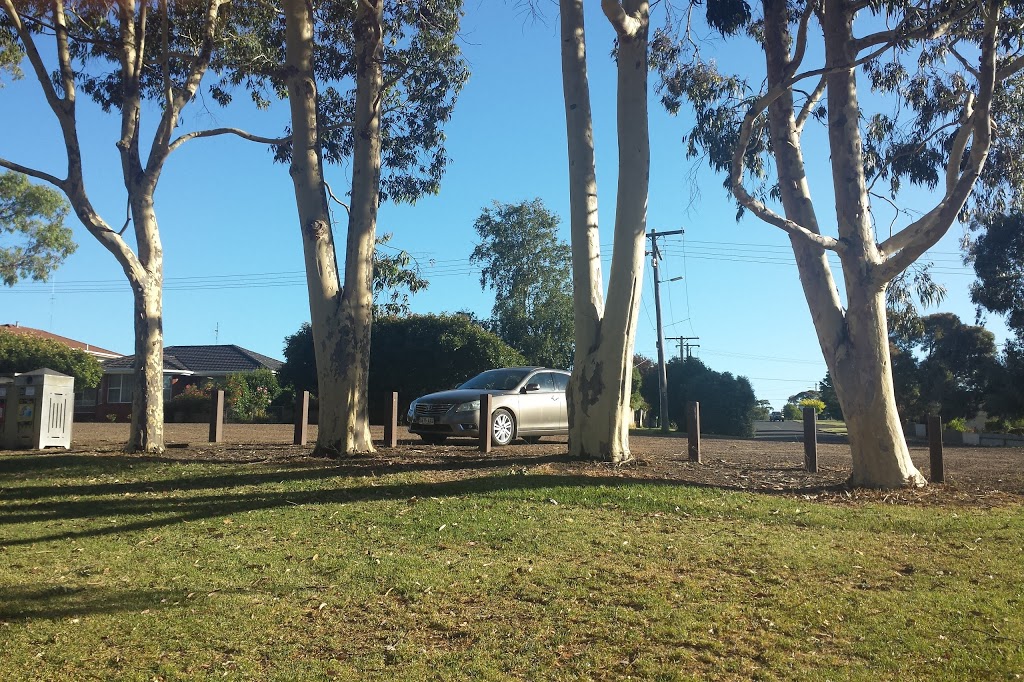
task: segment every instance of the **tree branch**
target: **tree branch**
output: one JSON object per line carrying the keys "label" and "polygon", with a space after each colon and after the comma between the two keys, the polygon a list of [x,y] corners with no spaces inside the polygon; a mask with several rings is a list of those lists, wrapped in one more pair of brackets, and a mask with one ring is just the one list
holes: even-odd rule
{"label": "tree branch", "polygon": [[813,0],[808,2],[801,16],[797,35],[796,46],[785,76],[787,78],[796,72],[805,55],[809,25],[809,21],[816,7],[817,3]]}
{"label": "tree branch", "polygon": [[12,0],[2,0],[4,9],[11,21],[25,50],[25,53],[42,88],[47,102],[55,114],[59,115],[63,108],[63,99],[57,95],[49,76],[48,72],[32,36],[26,27]]}
{"label": "tree branch", "polygon": [[[985,31],[981,46],[978,93],[976,97],[977,107],[971,112],[971,97],[965,102],[964,123],[957,135],[947,165],[946,192],[939,204],[917,221],[879,245],[880,255],[891,254],[878,268],[873,276],[878,284],[883,285],[895,277],[913,263],[946,233],[969,196],[988,156],[992,138],[991,108],[996,81],[996,52],[999,16],[999,5],[993,0],[989,5],[985,18]],[[959,168],[967,142],[972,138],[972,147],[966,166],[961,173]]]}
{"label": "tree branch", "polygon": [[65,102],[73,102],[75,98],[74,73],[71,62],[68,38],[67,21],[62,0],[56,0],[54,8],[56,32],[57,52],[60,73]]}
{"label": "tree branch", "polygon": [[963,67],[967,71],[976,77],[979,77],[979,73],[977,69],[964,58],[956,49],[952,44],[948,48],[950,52]]}
{"label": "tree branch", "polygon": [[[155,176],[172,150],[172,142],[171,137],[177,124],[177,118],[183,108],[193,97],[209,65],[216,36],[216,29],[219,10],[224,0],[209,0],[204,20],[200,48],[193,57],[183,87],[178,89],[176,94],[170,89],[165,93],[166,101],[164,111],[156,131],[146,169],[148,175]],[[187,136],[177,139],[179,144],[191,138]],[[165,74],[170,72],[169,62],[165,62]]]}
{"label": "tree branch", "polygon": [[1024,54],[1015,58],[1001,68],[997,73],[997,80],[1001,81],[1015,75],[1023,69],[1024,69]]}
{"label": "tree branch", "polygon": [[801,134],[804,125],[808,119],[814,108],[820,101],[823,94],[826,88],[827,80],[825,75],[822,75],[818,83],[813,91],[808,97],[795,121],[795,130],[798,136]]}
{"label": "tree branch", "polygon": [[193,139],[203,138],[228,134],[235,135],[249,141],[271,145],[280,145],[288,142],[293,138],[290,135],[285,137],[273,138],[255,135],[240,129],[234,128],[219,128],[193,132],[182,135],[169,144],[168,149],[168,153],[172,152],[184,143]]}
{"label": "tree branch", "polygon": [[122,95],[120,137],[116,145],[121,157],[122,173],[126,182],[141,175],[142,169],[139,157],[139,128],[141,112],[141,91],[139,79],[137,52],[140,46],[145,47],[144,38],[137,35],[133,10],[128,0],[118,0],[117,5],[120,43],[118,56],[121,69],[121,89]]}
{"label": "tree branch", "polygon": [[66,182],[50,174],[18,164],[0,157],[0,167],[32,177],[46,182],[62,190],[65,190]]}
{"label": "tree branch", "polygon": [[741,126],[739,139],[734,151],[730,177],[730,187],[733,194],[742,205],[763,220],[804,241],[838,253],[841,249],[841,243],[834,238],[822,235],[776,213],[748,193],[743,185],[744,157],[753,129],[753,124],[768,107],[785,92],[786,88],[784,83],[755,101],[746,115]]}
{"label": "tree branch", "polygon": [[936,17],[935,21],[941,22],[933,28],[921,26],[911,30],[902,20],[894,29],[873,33],[856,40],[855,48],[858,52],[874,45],[885,44],[887,48],[902,42],[910,40],[930,40],[940,37],[946,33],[953,24],[973,16],[977,10],[977,3],[972,2],[959,12],[950,11]]}
{"label": "tree branch", "polygon": [[350,216],[351,210],[350,206],[339,200],[335,195],[330,185],[326,181],[322,181],[327,191],[329,198],[331,199],[343,207]]}
{"label": "tree branch", "polygon": [[[638,16],[626,12],[619,0],[601,0],[601,8],[619,37],[631,38],[637,35],[643,28],[644,22],[641,17],[646,16],[646,11],[640,12]],[[642,4],[646,6],[647,2]]]}

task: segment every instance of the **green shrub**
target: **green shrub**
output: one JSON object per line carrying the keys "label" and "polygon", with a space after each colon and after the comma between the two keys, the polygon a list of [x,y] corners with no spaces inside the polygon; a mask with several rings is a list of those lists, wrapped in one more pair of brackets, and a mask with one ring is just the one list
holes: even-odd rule
{"label": "green shrub", "polygon": [[103,373],[102,367],[96,358],[80,350],[72,349],[58,341],[38,338],[0,329],[0,373],[16,373],[33,371],[44,367],[75,377],[75,390],[98,387]]}
{"label": "green shrub", "polygon": [[171,399],[165,406],[165,421],[176,422],[201,422],[209,419],[212,407],[209,388],[205,390],[194,384],[188,384],[181,393]]}
{"label": "green shrub", "polygon": [[[728,372],[721,373],[710,369],[697,358],[692,357],[681,360],[674,359],[668,363],[666,370],[667,376],[668,410],[670,426],[677,423],[682,430],[687,426],[686,404],[690,402],[699,402],[701,431],[710,434],[750,437],[754,435],[754,409],[757,403],[752,387],[745,377],[737,377]],[[657,379],[653,378],[649,381],[644,381],[641,389],[653,410],[658,409],[659,402]]]}
{"label": "green shrub", "polygon": [[225,398],[230,415],[238,421],[249,422],[263,421],[267,419],[267,409],[280,392],[280,388],[276,376],[271,370],[264,368],[250,372],[232,374],[227,377],[225,385]]}
{"label": "green shrub", "polygon": [[952,431],[961,432],[966,432],[968,429],[965,418],[960,417],[950,420],[945,426],[945,428]]}
{"label": "green shrub", "polygon": [[1005,421],[1000,418],[991,418],[986,420],[984,428],[985,432],[994,433],[1003,433],[1006,429]]}
{"label": "green shrub", "polygon": [[[488,369],[526,364],[523,356],[492,333],[487,331],[463,314],[445,315],[415,315],[407,317],[385,317],[374,320],[370,358],[368,407],[371,423],[381,423],[388,418],[391,392],[399,392],[399,415],[404,414],[412,400],[427,393],[451,388]],[[316,393],[317,381],[311,327],[305,322],[297,332],[285,338],[285,363],[280,372],[280,379],[296,391],[307,390]]]}
{"label": "green shrub", "polygon": [[803,420],[803,412],[798,406],[792,403],[786,403],[783,407],[783,415],[786,420]]}
{"label": "green shrub", "polygon": [[819,415],[825,408],[825,404],[822,400],[810,398],[800,399],[799,406],[802,414],[803,409],[810,407],[814,409],[815,415]]}
{"label": "green shrub", "polygon": [[408,317],[388,317],[375,320],[371,347],[368,404],[372,423],[382,423],[387,419],[391,391],[399,392],[399,414],[403,416],[412,400],[427,393],[453,388],[483,371],[500,367],[525,365],[524,357],[494,334],[485,330],[465,316],[457,315],[415,315]]}

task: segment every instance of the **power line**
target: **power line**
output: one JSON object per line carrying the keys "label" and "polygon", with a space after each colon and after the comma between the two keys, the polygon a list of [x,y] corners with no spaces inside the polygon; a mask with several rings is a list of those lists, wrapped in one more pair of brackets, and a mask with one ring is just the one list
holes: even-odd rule
{"label": "power line", "polygon": [[[718,242],[694,240],[685,240],[679,249],[667,244],[662,250],[662,255],[677,255],[682,257],[684,290],[691,333],[695,333],[688,287],[689,280],[687,263],[688,259],[797,267],[788,246],[735,242]],[[164,278],[164,291],[190,291],[208,289],[291,287],[306,286],[304,270],[209,275],[196,275]],[[128,291],[125,279],[83,279],[79,280],[64,280],[60,284],[43,282],[36,283],[26,282],[4,290],[5,294],[75,294],[120,293]],[[423,258],[428,261],[418,267],[427,278],[463,277],[480,274],[481,268],[471,264],[465,259],[448,259],[436,260]],[[975,277],[973,270],[957,258],[939,259],[932,255],[956,255],[951,252],[933,252],[926,255],[925,260],[940,263],[932,266],[931,270],[935,275]],[[828,253],[830,265],[840,267],[836,254]],[[407,252],[413,254],[427,256],[431,252]],[[611,255],[602,253],[602,262],[610,259]],[[401,249],[386,244],[391,249]]]}
{"label": "power line", "polygon": [[814,365],[819,366],[824,365],[824,360],[815,361],[790,358],[780,358],[776,356],[767,356],[719,351],[704,350],[704,352],[709,354],[730,357],[763,361],[788,363]]}

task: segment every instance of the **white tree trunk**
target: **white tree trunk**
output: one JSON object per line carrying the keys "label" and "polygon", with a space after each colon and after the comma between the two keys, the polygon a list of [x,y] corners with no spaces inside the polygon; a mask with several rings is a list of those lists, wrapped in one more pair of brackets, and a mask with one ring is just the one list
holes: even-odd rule
{"label": "white tree trunk", "polygon": [[[871,218],[860,129],[863,118],[857,98],[856,65],[861,52],[889,41],[909,40],[904,23],[867,41],[855,38],[852,25],[858,5],[840,0],[825,0],[820,10],[809,3],[800,18],[796,48],[791,58],[790,5],[784,0],[764,0],[764,41],[769,91],[755,101],[744,118],[733,159],[731,177],[733,193],[745,208],[790,234],[802,283],[817,335],[848,425],[853,461],[852,482],[856,485],[887,488],[925,484],[910,459],[896,410],[885,311],[885,287],[946,233],[966,201],[986,162],[992,139],[991,109],[996,82],[1024,70],[1024,61],[1010,60],[997,72],[1000,19],[1000,3],[991,3],[978,13],[982,21],[978,67],[970,70],[977,80],[977,89],[966,96],[959,129],[950,148],[944,197],[932,210],[878,245]],[[820,234],[805,174],[800,138],[802,127],[823,91],[827,92],[828,132],[838,239]],[[770,135],[785,219],[746,192],[742,179],[747,144],[757,121],[767,106]],[[794,116],[794,74],[801,70],[812,11],[818,17],[824,33],[825,69],[803,71],[805,77],[818,74],[823,77],[798,116]],[[842,262],[848,305],[843,310],[824,249],[835,250]]]}
{"label": "white tree trunk", "polygon": [[846,314],[849,336],[837,354],[833,382],[845,417],[853,461],[850,483],[855,486],[889,488],[925,485],[925,480],[911,460],[899,418],[895,398],[888,341],[884,292],[869,292],[851,291],[849,307]]}
{"label": "white tree trunk", "polygon": [[[366,113],[377,99],[357,98],[357,125],[361,119],[376,142],[371,144],[357,138],[353,166],[353,201],[344,293],[342,289],[325,187],[317,115],[317,88],[313,70],[313,19],[308,4],[300,0],[285,0],[289,102],[293,135],[291,175],[295,193],[303,244],[320,401],[318,438],[315,453],[326,456],[341,456],[373,452],[366,407],[371,297],[370,287],[379,173],[379,135],[376,128],[378,117],[366,124]],[[376,173],[368,172],[366,146],[376,147]],[[353,236],[357,215],[363,230]],[[372,192],[372,208],[367,203],[368,183]],[[380,90],[379,62],[376,92]],[[366,230],[369,223],[368,248]]]}
{"label": "white tree trunk", "polygon": [[827,76],[828,127],[839,236],[847,248],[840,253],[847,290],[847,307],[844,333],[833,348],[825,348],[825,354],[833,356],[835,388],[846,418],[853,459],[851,482],[856,485],[885,488],[925,484],[924,479],[911,461],[899,420],[894,394],[885,312],[884,287],[877,284],[871,273],[883,262],[876,245],[865,176],[855,69],[851,66],[857,57],[853,28],[853,12],[844,0],[826,0],[825,12],[829,19],[824,28]]}
{"label": "white tree trunk", "polygon": [[380,121],[383,84],[383,0],[363,0],[358,4],[354,29],[356,44],[356,92],[352,170],[352,203],[349,222],[345,268],[345,284],[341,304],[339,360],[343,371],[343,383],[346,388],[346,400],[341,416],[346,452],[350,454],[372,453],[374,449],[370,435],[367,403],[372,317],[372,294],[373,260],[379,200],[381,165]]}
{"label": "white tree trunk", "polygon": [[619,37],[617,106],[618,110],[619,168],[614,245],[606,308],[602,299],[593,132],[586,64],[583,0],[561,0],[562,69],[568,140],[576,357],[568,394],[570,455],[620,462],[631,459],[628,436],[633,352],[642,279],[649,171],[649,149],[647,107],[647,3],[630,0],[602,4]]}
{"label": "white tree trunk", "polygon": [[[884,294],[871,279],[871,268],[879,262],[869,215],[858,126],[859,114],[853,69],[837,69],[828,76],[830,136],[840,238],[847,247],[842,256],[849,309],[844,310],[823,248],[801,237],[790,235],[803,289],[822,351],[845,415],[853,456],[852,484],[875,487],[900,487],[925,483],[910,459],[895,406],[885,315]],[[816,234],[820,234],[806,176],[790,88],[770,104],[768,117],[785,217]],[[766,61],[769,88],[782,83],[791,69],[789,21],[786,0],[764,0]],[[832,28],[830,61],[832,65],[853,63],[849,53],[838,48],[847,44],[842,33],[852,31],[852,16],[841,16],[841,6],[825,10]]]}
{"label": "white tree trunk", "polygon": [[162,313],[162,260],[148,263],[146,280],[132,283],[134,303],[135,357],[133,368],[134,378],[131,431],[127,450],[136,452],[159,453],[164,451],[163,353]]}

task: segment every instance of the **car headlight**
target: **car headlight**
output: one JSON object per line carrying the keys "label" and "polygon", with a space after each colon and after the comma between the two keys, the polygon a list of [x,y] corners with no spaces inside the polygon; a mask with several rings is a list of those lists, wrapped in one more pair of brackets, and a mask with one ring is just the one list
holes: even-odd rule
{"label": "car headlight", "polygon": [[457,413],[468,412],[472,412],[479,411],[480,405],[479,399],[473,401],[462,403],[457,406],[456,411]]}
{"label": "car headlight", "polygon": [[410,419],[414,416],[416,409],[417,403],[418,402],[414,400],[410,405],[407,415]]}

